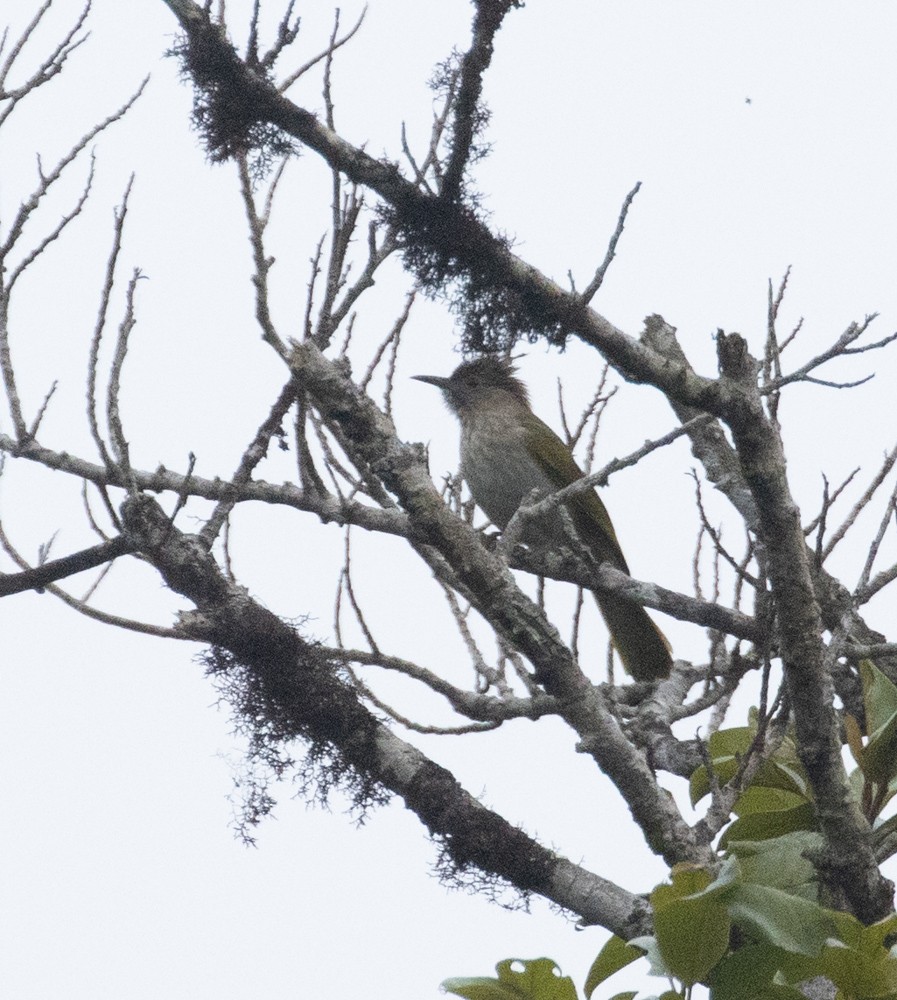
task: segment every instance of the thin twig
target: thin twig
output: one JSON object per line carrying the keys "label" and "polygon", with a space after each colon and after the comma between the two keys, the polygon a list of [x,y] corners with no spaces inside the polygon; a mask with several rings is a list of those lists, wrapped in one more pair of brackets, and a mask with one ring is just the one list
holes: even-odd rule
{"label": "thin twig", "polygon": [[116,265],[121,248],[130,195],[134,181],[133,173],[127,184],[120,206],[114,211],[113,244],[107,261],[95,328],[92,336],[88,359],[87,382],[87,417],[92,437],[101,459],[106,467],[110,470],[115,466],[99,427],[96,392],[98,377],[99,353],[115,279]]}
{"label": "thin twig", "polygon": [[832,535],[822,554],[823,561],[829,557],[834,549],[851,528],[860,514],[868,504],[897,461],[897,445],[885,457],[881,465],[864,493],[854,505],[842,524]]}
{"label": "thin twig", "polygon": [[295,82],[316,65],[324,59],[331,59],[335,51],[347,43],[359,31],[367,12],[367,5],[365,5],[355,25],[341,38],[335,40],[333,35],[328,47],[308,61],[287,77],[278,87],[278,91],[283,95]]}
{"label": "thin twig", "polygon": [[141,272],[135,268],[127,288],[125,314],[119,326],[118,335],[111,365],[107,393],[107,420],[111,443],[114,450],[116,463],[128,481],[130,489],[136,491],[137,487],[133,477],[129,454],[129,446],[124,433],[119,404],[121,375],[127,353],[130,334],[136,324],[134,301],[137,283],[142,277]]}
{"label": "thin twig", "polygon": [[580,297],[583,304],[588,304],[600,288],[606,275],[608,269],[615,256],[617,244],[623,232],[627,216],[632,203],[641,186],[640,180],[628,193],[624,200],[615,230],[612,235],[603,261],[596,271],[592,279]]}
{"label": "thin twig", "polygon": [[268,307],[268,273],[275,260],[265,254],[264,236],[275,191],[285,167],[285,160],[278,168],[266,197],[264,213],[259,215],[254,199],[247,155],[244,151],[236,157],[242,198],[249,229],[249,236],[253,254],[254,270],[252,281],[255,291],[255,315],[262,332],[262,340],[269,344],[281,358],[286,359],[289,352],[276,330]]}
{"label": "thin twig", "polygon": [[238,488],[249,482],[254,470],[266,456],[272,437],[282,429],[283,422],[296,397],[297,390],[294,379],[290,378],[284,386],[266,418],[260,426],[253,439],[244,451],[237,469],[229,481],[235,489],[231,497],[219,501],[198,536],[205,547],[209,549],[237,502]]}

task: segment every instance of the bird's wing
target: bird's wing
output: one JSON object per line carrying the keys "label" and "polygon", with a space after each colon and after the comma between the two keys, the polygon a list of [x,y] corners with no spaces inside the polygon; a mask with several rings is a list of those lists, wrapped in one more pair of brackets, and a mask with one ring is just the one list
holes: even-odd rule
{"label": "bird's wing", "polygon": [[[578,532],[593,549],[595,556],[602,561],[608,561],[625,572],[629,571],[614,530],[608,511],[595,490],[591,489],[577,495],[567,505],[572,515]],[[567,447],[551,428],[537,418],[526,425],[527,446],[531,453],[539,456],[551,481],[559,489],[581,479],[584,475]]]}

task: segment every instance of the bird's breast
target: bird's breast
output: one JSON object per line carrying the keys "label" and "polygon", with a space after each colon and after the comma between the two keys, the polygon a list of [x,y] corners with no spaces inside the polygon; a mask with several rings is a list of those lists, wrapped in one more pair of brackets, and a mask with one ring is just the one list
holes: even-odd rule
{"label": "bird's breast", "polygon": [[495,525],[503,529],[524,500],[536,489],[546,494],[554,490],[554,485],[530,456],[526,446],[524,429],[499,419],[493,420],[478,420],[475,427],[462,428],[461,449],[461,471],[475,501]]}

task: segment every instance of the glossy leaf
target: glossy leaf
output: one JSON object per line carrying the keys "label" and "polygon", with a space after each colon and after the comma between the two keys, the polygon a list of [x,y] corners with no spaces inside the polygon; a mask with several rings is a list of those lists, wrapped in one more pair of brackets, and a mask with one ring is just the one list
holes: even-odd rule
{"label": "glossy leaf", "polygon": [[884,728],[897,713],[897,688],[875,665],[871,660],[862,660],[859,665],[864,699],[864,706],[866,715],[867,733],[871,735]]}
{"label": "glossy leaf", "polygon": [[892,939],[897,935],[897,914],[892,914],[887,917],[871,925],[862,928],[862,940],[860,946],[864,951],[868,947],[880,946],[885,947],[894,943]]}
{"label": "glossy leaf", "polygon": [[778,969],[781,952],[769,943],[748,945],[726,956],[714,969],[710,981],[710,992],[711,1000],[754,1000],[760,988],[771,983]]}
{"label": "glossy leaf", "polygon": [[644,956],[649,964],[649,974],[669,978],[671,974],[664,961],[659,949],[657,940],[654,935],[646,935],[631,940],[630,944],[644,951]]}
{"label": "glossy leaf", "polygon": [[791,809],[804,804],[808,801],[807,795],[786,789],[754,784],[745,789],[739,797],[734,811],[740,816],[744,817],[759,812],[767,812]]}
{"label": "glossy leaf", "polygon": [[801,805],[791,809],[766,812],[758,812],[735,820],[725,831],[720,844],[725,850],[731,840],[750,841],[759,841],[784,835],[796,831],[814,831],[818,829],[815,811],[811,803],[806,802]]}
{"label": "glossy leaf", "polygon": [[471,1000],[576,1000],[576,992],[572,979],[560,975],[557,965],[550,959],[543,958],[532,960],[507,959],[496,965],[498,979],[487,977],[453,978],[445,980],[441,985],[443,990]]}
{"label": "glossy leaf", "polygon": [[[776,788],[793,793],[803,799],[809,798],[808,782],[792,741],[786,737],[772,757],[761,764],[752,780],[752,787]],[[741,761],[751,746],[756,734],[756,726],[719,730],[708,739],[708,750],[713,772],[720,784],[725,784],[733,778],[741,765]],[[710,781],[706,766],[702,765],[690,777],[690,796],[693,805],[710,792]]]}
{"label": "glossy leaf", "polygon": [[877,784],[886,785],[897,775],[897,688],[871,661],[865,660],[860,662],[860,668],[867,722],[868,739],[863,749],[859,763],[866,777]]}
{"label": "glossy leaf", "polygon": [[823,976],[831,980],[843,995],[860,998],[872,998],[885,997],[897,992],[897,958],[891,957],[885,949],[879,948],[875,954],[868,954],[855,948],[829,943],[817,958],[794,955],[783,955],[780,967],[781,972],[792,982],[796,983],[815,976]]}
{"label": "glossy leaf", "polygon": [[737,857],[741,865],[744,881],[770,886],[816,901],[818,892],[815,870],[811,862],[804,856],[806,851],[819,848],[822,843],[822,835],[811,831],[797,831],[769,839],[745,841],[729,839],[728,850]]}
{"label": "glossy leaf", "polygon": [[671,872],[672,883],[658,886],[650,896],[654,917],[655,933],[664,964],[677,979],[688,985],[703,981],[728,949],[730,922],[726,907],[722,901],[740,876],[738,862],[733,860],[726,863],[716,880],[706,869],[689,865],[676,865]]}
{"label": "glossy leaf", "polygon": [[677,900],[655,911],[654,922],[658,945],[665,964],[676,978],[686,985],[692,985],[705,980],[711,970],[725,954],[728,947],[731,924],[726,906],[707,895]]}
{"label": "glossy leaf", "polygon": [[603,947],[589,969],[584,988],[587,1000],[598,985],[623,968],[640,958],[644,957],[645,952],[613,934]]}
{"label": "glossy leaf", "polygon": [[827,912],[816,903],[769,886],[745,883],[734,886],[727,898],[728,912],[733,922],[758,941],[771,944],[786,951],[808,956],[817,956],[834,929]]}

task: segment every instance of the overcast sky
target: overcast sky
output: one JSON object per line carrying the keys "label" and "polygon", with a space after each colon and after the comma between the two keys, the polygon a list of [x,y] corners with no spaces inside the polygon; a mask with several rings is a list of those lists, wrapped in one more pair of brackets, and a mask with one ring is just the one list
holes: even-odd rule
{"label": "overcast sky", "polygon": [[[79,616],[48,595],[26,594],[0,602],[0,895],[0,971],[6,996],[20,1000],[354,997],[429,1000],[447,976],[487,974],[501,958],[551,956],[580,984],[606,932],[580,932],[538,900],[523,914],[441,886],[431,872],[436,853],[415,817],[396,805],[375,811],[359,829],[336,795],[330,812],[305,806],[288,784],[252,850],[234,838],[232,784],[242,749],[192,646],[113,630]],[[712,375],[715,329],[738,330],[762,351],[768,283],[794,267],[780,326],[806,319],[792,366],[830,344],[850,322],[877,311],[876,337],[897,327],[897,77],[893,56],[897,14],[893,4],[532,1],[506,20],[486,82],[493,151],[475,172],[494,226],[515,236],[517,252],[556,279],[585,285],[602,256],[627,190],[643,184],[596,308],[632,335],[654,311],[674,324],[695,367]],[[128,117],[98,140],[96,189],[84,214],[23,285],[11,329],[26,410],[33,414],[54,378],[61,382],[41,433],[44,444],[95,459],[84,419],[84,369],[116,205],[132,171],[137,173],[123,253],[123,273],[141,267],[137,326],[124,384],[124,417],[135,466],[184,470],[191,450],[200,475],[229,475],[282,383],[283,372],[254,326],[249,248],[233,166],[210,167],[189,125],[190,95],[170,57],[176,23],[161,0],[96,0],[89,41],[72,56],[69,69],[23,106],[0,133],[0,227],[34,185],[36,152],[49,164],[151,75],[149,88]],[[521,723],[464,742],[408,737],[455,771],[469,790],[557,850],[638,892],[664,877],[608,783],[572,749],[571,734],[558,725]],[[370,0],[366,23],[335,63],[337,129],[373,154],[399,159],[402,121],[414,150],[424,150],[434,101],[426,85],[435,64],[468,42],[471,7],[465,0]],[[840,379],[879,374],[853,393],[799,386],[781,404],[789,466],[806,521],[818,509],[822,471],[835,483],[860,464],[868,475],[893,441],[897,364],[868,354],[821,375]],[[275,612],[293,618],[308,614],[310,632],[329,643],[343,535],[293,511],[243,511],[233,532],[234,564],[240,579]],[[681,443],[612,480],[606,496],[635,575],[690,593],[695,521],[688,449]],[[463,678],[468,667],[444,609],[418,603],[428,577],[390,542],[359,535],[358,588],[385,647]],[[447,374],[457,362],[452,319],[441,303],[418,302],[413,312],[398,373],[397,423],[403,438],[429,442],[434,477],[457,462],[456,428],[433,390],[407,378],[419,372]],[[327,226],[329,175],[311,153],[289,166],[271,235],[277,253],[272,303],[283,336],[298,333],[312,248]],[[9,462],[0,487],[3,528],[28,558],[57,530],[55,555],[92,543],[75,482]],[[590,397],[601,359],[577,347],[560,356],[535,345],[521,364],[539,410],[557,427],[556,380],[563,377],[572,410]],[[625,385],[609,409],[599,445],[601,462],[669,429],[674,419],[657,391]],[[149,570],[122,571],[95,599],[104,610],[167,626],[178,606]],[[359,366],[401,310],[408,279],[388,267],[358,321]],[[325,46],[333,8],[317,0],[302,9],[304,32],[288,70]],[[57,0],[45,29],[27,49],[14,85],[76,16],[79,2]],[[441,706],[386,678],[381,689],[408,715],[444,723]],[[679,656],[701,658],[706,643],[700,629],[664,623]],[[0,13],[16,37],[33,13],[31,1],[6,0]],[[295,478],[291,456],[273,455],[258,473],[272,482]],[[869,624],[886,631],[897,610],[892,595],[870,607]],[[86,172],[75,165],[52,205],[70,205]],[[864,553],[854,546],[832,565],[853,583]],[[320,112],[319,76],[294,95]],[[242,33],[247,3],[230,0],[228,13]],[[342,23],[353,23],[362,5],[343,0]],[[725,518],[725,503],[709,495],[712,516]]]}

